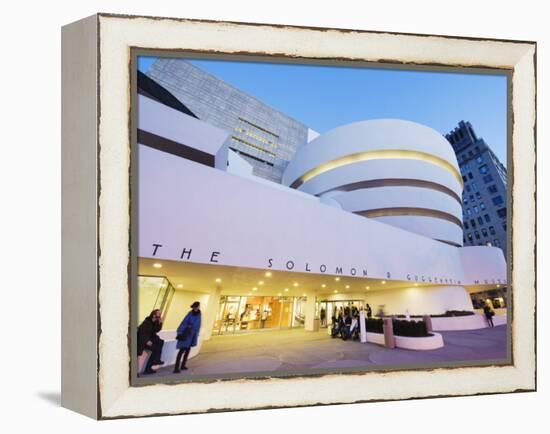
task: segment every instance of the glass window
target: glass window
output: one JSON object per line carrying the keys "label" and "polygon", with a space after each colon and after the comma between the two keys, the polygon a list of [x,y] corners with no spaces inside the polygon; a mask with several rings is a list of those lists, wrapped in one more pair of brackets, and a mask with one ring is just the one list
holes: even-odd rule
{"label": "glass window", "polygon": [[478,190],[478,192],[476,192],[476,199],[479,199],[477,200],[481,199],[481,194]]}
{"label": "glass window", "polygon": [[465,184],[467,181],[467,180],[466,176],[463,175],[462,178]]}
{"label": "glass window", "polygon": [[472,213],[470,208],[467,208],[466,211],[466,212],[469,217]]}
{"label": "glass window", "polygon": [[466,205],[468,204],[468,198],[466,197],[464,197],[463,204]]}
{"label": "glass window", "polygon": [[469,195],[470,201],[474,201],[474,195]]}
{"label": "glass window", "polygon": [[502,227],[505,232],[507,230],[507,226],[506,222],[502,222]]}
{"label": "glass window", "polygon": [[482,235],[485,237],[489,236],[488,235],[488,233],[486,229],[484,228],[482,228]]}
{"label": "glass window", "polygon": [[473,242],[473,237],[471,233],[469,233],[468,235],[467,233],[468,240],[470,243],[471,245]]}
{"label": "glass window", "polygon": [[488,214],[484,214],[484,218],[487,223],[489,223],[491,220],[489,215]]}
{"label": "glass window", "polygon": [[481,210],[485,210],[486,208],[485,204],[483,203],[485,202],[480,202],[480,208]]}
{"label": "glass window", "polygon": [[477,205],[473,207],[475,213],[479,213],[479,209]]}
{"label": "glass window", "polygon": [[477,220],[479,224],[479,225],[483,225],[483,221],[482,217],[478,217]]}
{"label": "glass window", "polygon": [[495,235],[496,231],[495,233],[495,229],[494,226],[490,226],[489,229],[489,231],[491,235]]}
{"label": "glass window", "polygon": [[476,239],[480,239],[480,235],[478,231],[475,231],[474,234]]}
{"label": "glass window", "polygon": [[493,181],[493,178],[491,174],[486,174],[488,175],[483,176],[483,181],[484,179],[485,184],[487,184]]}
{"label": "glass window", "polygon": [[476,223],[474,219],[470,220],[470,223],[473,228],[477,227],[476,226]]}
{"label": "glass window", "polygon": [[504,218],[506,217],[506,208],[502,208],[498,210],[497,209],[497,213],[499,217]]}
{"label": "glass window", "polygon": [[471,187],[469,184],[464,187],[466,187],[466,191],[469,192],[471,191]]}
{"label": "glass window", "polygon": [[492,201],[494,205],[501,205],[503,202],[503,200],[501,196],[499,195],[497,196],[492,198]]}
{"label": "glass window", "polygon": [[483,164],[483,165],[479,167],[479,172],[483,174],[487,174],[489,170],[487,165],[485,164]]}
{"label": "glass window", "polygon": [[494,194],[495,194],[499,191],[498,190],[495,184],[491,185],[488,188],[489,193]]}
{"label": "glass window", "polygon": [[471,179],[473,179],[473,175],[472,172],[469,172],[468,174],[468,178]]}
{"label": "glass window", "polygon": [[479,155],[476,160],[478,164],[481,164],[483,161],[483,159],[481,155]]}
{"label": "glass window", "polygon": [[467,221],[464,221],[464,229],[467,229],[465,230],[469,229],[469,226]]}
{"label": "glass window", "polygon": [[500,243],[498,239],[494,239],[493,242],[494,246],[500,246]]}

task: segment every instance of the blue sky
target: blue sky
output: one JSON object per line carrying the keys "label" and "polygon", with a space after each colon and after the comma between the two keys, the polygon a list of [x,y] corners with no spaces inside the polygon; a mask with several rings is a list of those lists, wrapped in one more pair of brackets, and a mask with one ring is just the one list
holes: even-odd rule
{"label": "blue sky", "polygon": [[[431,72],[343,67],[204,60],[190,60],[193,64],[321,133],[338,126],[359,120],[381,118],[397,118],[410,120],[427,125],[444,134],[453,129],[461,119],[471,121],[478,137],[482,137],[506,166],[506,76],[496,75]],[[139,57],[138,68],[145,73],[154,61],[155,57]]]}

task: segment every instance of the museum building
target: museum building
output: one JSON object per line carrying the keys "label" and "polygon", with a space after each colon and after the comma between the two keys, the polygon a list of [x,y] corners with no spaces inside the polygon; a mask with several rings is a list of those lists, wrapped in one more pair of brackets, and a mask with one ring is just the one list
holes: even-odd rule
{"label": "museum building", "polygon": [[[463,179],[452,144],[443,135],[426,126],[400,119],[374,119],[343,125],[320,135],[286,116],[283,128],[267,113],[265,122],[238,105],[225,124],[208,116],[184,86],[175,93],[179,82],[174,76],[178,61],[187,75],[198,69],[183,60],[158,60],[149,75],[138,74],[137,116],[138,236],[136,324],[154,308],[162,309],[165,331],[174,330],[194,300],[200,301],[203,318],[201,341],[220,334],[298,327],[313,330],[329,325],[332,313],[339,307],[354,305],[360,309],[367,305],[390,314],[440,314],[450,311],[473,311],[470,293],[507,287],[507,268],[502,249],[489,245],[463,245]],[[273,160],[258,161],[258,147],[273,153]],[[205,92],[217,82],[210,79],[201,83],[200,92]],[[223,87],[235,99],[239,90]],[[234,139],[245,137],[254,147]],[[164,69],[167,73],[163,80],[158,79]]]}

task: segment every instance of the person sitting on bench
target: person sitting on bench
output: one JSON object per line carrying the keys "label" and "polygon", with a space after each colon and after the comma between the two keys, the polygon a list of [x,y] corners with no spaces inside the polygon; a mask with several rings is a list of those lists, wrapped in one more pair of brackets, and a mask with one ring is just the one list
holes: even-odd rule
{"label": "person sitting on bench", "polygon": [[137,344],[138,356],[141,356],[144,350],[149,350],[151,353],[143,373],[146,374],[151,374],[156,372],[151,367],[155,365],[161,365],[165,363],[161,360],[161,355],[164,342],[158,335],[158,332],[162,329],[161,314],[160,309],[154,309],[151,313],[140,325],[137,330],[138,339]]}

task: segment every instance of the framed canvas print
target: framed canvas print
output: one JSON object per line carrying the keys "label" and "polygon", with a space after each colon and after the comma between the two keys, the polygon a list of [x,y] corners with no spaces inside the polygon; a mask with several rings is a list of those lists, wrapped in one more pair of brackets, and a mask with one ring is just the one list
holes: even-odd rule
{"label": "framed canvas print", "polygon": [[536,44],[529,41],[514,41],[99,14],[63,27],[63,233],[62,404],[96,419],[529,391],[536,389],[535,320],[535,76]]}

